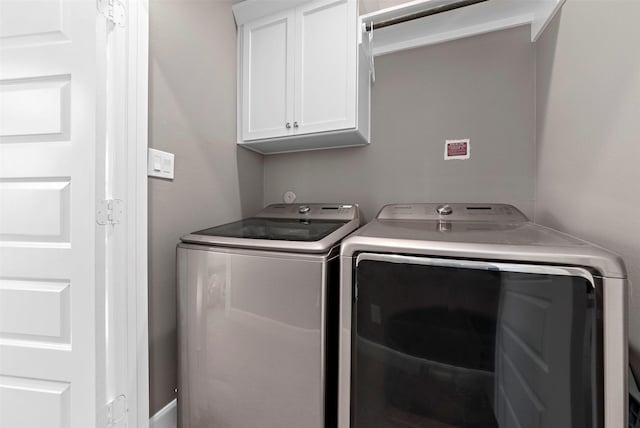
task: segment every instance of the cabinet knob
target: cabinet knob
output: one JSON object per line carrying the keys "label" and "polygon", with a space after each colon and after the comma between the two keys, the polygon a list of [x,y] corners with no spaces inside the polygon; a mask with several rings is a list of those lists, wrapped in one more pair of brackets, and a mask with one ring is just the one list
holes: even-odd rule
{"label": "cabinet knob", "polygon": [[291,127],[291,123],[289,122],[287,122],[285,126],[286,126],[287,129],[290,129]]}
{"label": "cabinet knob", "polygon": [[298,128],[299,126],[297,121],[295,121],[293,125],[295,127],[293,128]]}

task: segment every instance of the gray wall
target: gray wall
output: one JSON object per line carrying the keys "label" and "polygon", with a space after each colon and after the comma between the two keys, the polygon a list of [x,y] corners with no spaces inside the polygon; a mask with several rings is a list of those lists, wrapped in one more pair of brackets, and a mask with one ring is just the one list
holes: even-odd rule
{"label": "gray wall", "polygon": [[537,43],[537,184],[535,218],[539,222],[585,238],[619,253],[624,257],[632,282],[636,283],[631,291],[630,308],[630,336],[635,367],[640,375],[640,235],[640,57],[639,49],[640,31],[637,21],[640,16],[640,4],[637,0],[585,1],[569,0]]}
{"label": "gray wall", "polygon": [[[372,143],[367,147],[265,156],[264,167],[265,203],[281,202],[284,191],[292,190],[298,195],[298,201],[321,202],[343,201],[360,203],[367,219],[371,219],[383,204],[398,202],[443,201],[502,202],[515,204],[529,215],[533,215],[535,159],[534,131],[535,125],[534,50],[527,26],[423,48],[396,53],[375,58],[376,81],[372,91]],[[444,140],[453,138],[471,138],[471,160],[444,161]]]}
{"label": "gray wall", "polygon": [[152,0],[150,6],[150,147],[175,153],[175,181],[149,178],[149,302],[150,366],[150,413],[154,414],[175,397],[177,365],[176,360],[176,316],[175,245],[183,234],[251,214],[261,208],[263,195],[262,157],[236,147],[236,31],[229,1]]}

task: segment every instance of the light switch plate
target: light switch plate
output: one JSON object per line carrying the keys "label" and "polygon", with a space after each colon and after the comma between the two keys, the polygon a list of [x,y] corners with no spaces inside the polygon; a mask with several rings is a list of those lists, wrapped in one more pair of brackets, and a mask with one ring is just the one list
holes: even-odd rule
{"label": "light switch plate", "polygon": [[157,177],[169,179],[174,179],[174,162],[175,154],[150,148],[148,150],[148,176],[153,177]]}

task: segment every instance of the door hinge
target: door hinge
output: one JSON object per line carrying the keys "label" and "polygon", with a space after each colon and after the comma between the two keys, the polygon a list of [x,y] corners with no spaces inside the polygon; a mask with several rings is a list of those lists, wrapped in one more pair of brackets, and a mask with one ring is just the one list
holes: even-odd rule
{"label": "door hinge", "polygon": [[97,0],[97,8],[100,13],[108,20],[114,24],[120,27],[124,27],[126,20],[126,11],[125,6],[123,2],[119,0]]}
{"label": "door hinge", "polygon": [[96,221],[98,225],[115,225],[121,223],[124,213],[124,204],[122,200],[116,199],[109,199],[107,200],[102,200],[98,202],[98,206],[96,214]]}
{"label": "door hinge", "polygon": [[126,395],[123,394],[118,396],[111,401],[107,403],[107,428],[116,427],[123,428],[127,426],[127,413],[128,415],[127,399]]}

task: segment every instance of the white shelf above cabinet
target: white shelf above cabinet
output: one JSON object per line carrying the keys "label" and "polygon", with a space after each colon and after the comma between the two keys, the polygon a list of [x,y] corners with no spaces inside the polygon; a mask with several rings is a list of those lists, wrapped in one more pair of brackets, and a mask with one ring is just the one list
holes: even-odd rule
{"label": "white shelf above cabinet", "polygon": [[374,30],[372,54],[378,56],[399,51],[453,40],[523,25],[531,25],[531,42],[536,41],[546,26],[566,0],[490,0],[448,11],[377,29],[376,24],[392,19],[410,15],[452,2],[451,0],[416,0],[360,16],[361,21],[365,24],[373,23]]}

